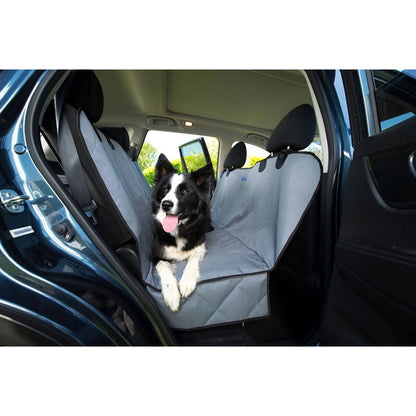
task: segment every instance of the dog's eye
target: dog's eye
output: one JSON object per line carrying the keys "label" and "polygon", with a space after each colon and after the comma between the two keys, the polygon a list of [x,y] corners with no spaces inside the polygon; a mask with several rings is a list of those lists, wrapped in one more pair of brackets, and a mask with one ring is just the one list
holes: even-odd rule
{"label": "dog's eye", "polygon": [[189,190],[184,188],[181,190],[181,194],[184,195],[185,195],[189,194]]}
{"label": "dog's eye", "polygon": [[163,187],[162,190],[165,194],[167,194],[169,190],[169,188],[167,187]]}

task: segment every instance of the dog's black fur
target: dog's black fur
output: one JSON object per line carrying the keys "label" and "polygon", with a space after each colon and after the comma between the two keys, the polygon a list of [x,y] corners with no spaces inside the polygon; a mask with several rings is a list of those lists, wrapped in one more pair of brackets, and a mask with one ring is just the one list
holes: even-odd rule
{"label": "dog's black fur", "polygon": [[[205,240],[205,234],[213,229],[211,225],[210,206],[208,193],[212,183],[212,165],[208,164],[200,169],[185,176],[184,180],[179,186],[177,191],[179,220],[187,219],[186,223],[179,223],[177,236],[186,240],[186,244],[183,250],[188,251],[202,244]],[[152,213],[155,217],[161,208],[161,202],[170,189],[170,181],[173,175],[177,174],[177,171],[164,154],[161,154],[156,164],[154,180],[155,185],[152,191]],[[163,256],[161,248],[165,246],[177,246],[176,238],[163,230],[162,225],[159,221],[155,219],[156,233],[153,254],[153,263],[156,264],[160,259],[173,261]]]}
{"label": "dog's black fur", "polygon": [[[199,275],[199,265],[205,255],[205,234],[212,229],[211,223],[209,193],[214,179],[212,175],[212,165],[207,165],[198,170],[187,175],[178,175],[176,170],[168,160],[165,155],[161,154],[155,168],[155,185],[152,191],[152,212],[155,222],[156,229],[152,260],[161,280],[162,292],[166,303],[172,311],[178,311],[180,298],[189,296],[195,288]],[[174,263],[188,259],[179,285],[174,276]],[[165,220],[174,218],[173,225],[166,227]]]}

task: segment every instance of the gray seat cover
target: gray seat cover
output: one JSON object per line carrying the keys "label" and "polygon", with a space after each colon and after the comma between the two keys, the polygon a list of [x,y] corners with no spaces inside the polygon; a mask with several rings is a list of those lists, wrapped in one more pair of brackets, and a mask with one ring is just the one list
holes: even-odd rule
{"label": "gray seat cover", "polygon": [[144,176],[136,167],[119,144],[111,139],[111,145],[102,132],[97,131],[102,141],[97,139],[96,131],[82,111],[80,117],[80,130],[91,156],[102,179],[127,226],[137,240],[140,251],[141,270],[144,276],[151,270],[151,262],[150,262],[154,232],[150,209],[150,197],[151,189]]}
{"label": "gray seat cover", "polygon": [[[201,265],[201,278],[196,290],[188,299],[182,300],[180,310],[174,314],[167,308],[160,293],[160,281],[153,269],[144,280],[149,284],[149,291],[157,302],[160,309],[172,327],[186,329],[262,317],[269,315],[268,288],[268,272],[274,268],[281,254],[299,225],[319,186],[321,175],[321,166],[319,160],[310,153],[294,153],[288,155],[281,169],[276,169],[276,157],[268,159],[264,170],[259,173],[259,163],[250,169],[238,169],[224,175],[220,178],[212,200],[212,211],[214,230],[207,234],[206,243],[207,253]],[[176,275],[179,281],[186,262],[178,264]]]}
{"label": "gray seat cover", "polygon": [[279,170],[275,168],[277,157],[267,159],[264,171],[259,172],[260,162],[250,169],[239,169],[232,172],[228,175],[223,175],[215,191],[212,201],[212,209],[214,221],[221,227],[259,255],[266,264],[268,269],[272,269],[311,201],[320,182],[321,174],[321,165],[318,159],[311,154],[305,153],[293,153],[288,155],[283,165]]}
{"label": "gray seat cover", "polygon": [[[275,169],[276,157],[268,159],[265,170],[259,173],[259,164],[250,169],[237,169],[220,177],[212,201],[213,231],[207,234],[206,245],[207,253],[201,265],[201,279],[195,291],[186,299],[182,299],[180,310],[174,314],[165,305],[161,294],[160,280],[151,263],[151,253],[154,233],[150,207],[150,188],[146,180],[118,143],[112,141],[112,147],[103,134],[99,133],[102,140],[97,139],[96,132],[82,111],[80,117],[80,128],[91,156],[113,200],[140,247],[141,269],[147,289],[171,327],[187,329],[227,323],[268,316],[269,312],[268,289],[269,271],[274,268],[279,257],[299,224],[319,185],[321,174],[320,162],[311,154],[301,153],[289,154],[281,169]],[[177,279],[181,277],[185,265],[182,261],[177,268]]]}

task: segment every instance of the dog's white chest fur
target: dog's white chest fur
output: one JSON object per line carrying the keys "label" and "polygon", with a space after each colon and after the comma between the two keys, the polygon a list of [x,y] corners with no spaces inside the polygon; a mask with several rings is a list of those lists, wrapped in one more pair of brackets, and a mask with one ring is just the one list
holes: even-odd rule
{"label": "dog's white chest fur", "polygon": [[206,252],[205,242],[189,251],[181,251],[187,241],[176,237],[177,246],[168,246],[164,248],[164,257],[169,260],[180,261],[188,259],[182,276],[180,280],[179,285],[174,275],[175,265],[163,260],[159,261],[155,267],[160,276],[163,296],[168,307],[173,311],[178,311],[181,297],[187,298],[194,290],[199,279],[200,275],[199,266]]}
{"label": "dog's white chest fur", "polygon": [[177,246],[165,246],[163,249],[163,257],[170,260],[175,261],[182,261],[186,260],[203,249],[205,253],[205,245],[198,246],[188,251],[182,251],[186,244],[186,240],[181,238],[176,237],[176,242]]}

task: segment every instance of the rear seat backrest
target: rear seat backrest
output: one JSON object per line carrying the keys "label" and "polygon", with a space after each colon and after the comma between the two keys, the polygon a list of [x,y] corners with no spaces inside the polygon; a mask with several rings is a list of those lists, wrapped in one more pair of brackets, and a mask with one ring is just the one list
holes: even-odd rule
{"label": "rear seat backrest", "polygon": [[250,248],[260,254],[269,267],[273,267],[284,250],[306,211],[319,187],[322,170],[320,162],[313,154],[293,151],[302,149],[308,146],[314,137],[316,126],[314,111],[309,105],[302,105],[291,111],[279,124],[271,135],[267,148],[273,155],[249,169],[237,169],[220,178],[212,199],[213,223],[230,233]]}
{"label": "rear seat backrest", "polygon": [[122,127],[101,127],[103,128],[99,128],[99,129],[104,135],[105,136],[119,143],[123,150],[127,153],[128,153],[130,146],[130,141],[128,133],[126,129]]}
{"label": "rear seat backrest", "polygon": [[130,145],[130,141],[128,133],[126,129],[122,127],[106,127],[98,129],[107,137],[119,143],[122,148],[126,153],[128,157],[131,161],[134,167],[138,171],[137,175],[140,182],[146,190],[150,193],[151,191],[151,187],[144,176],[140,167],[137,159],[138,157],[136,148]]}

